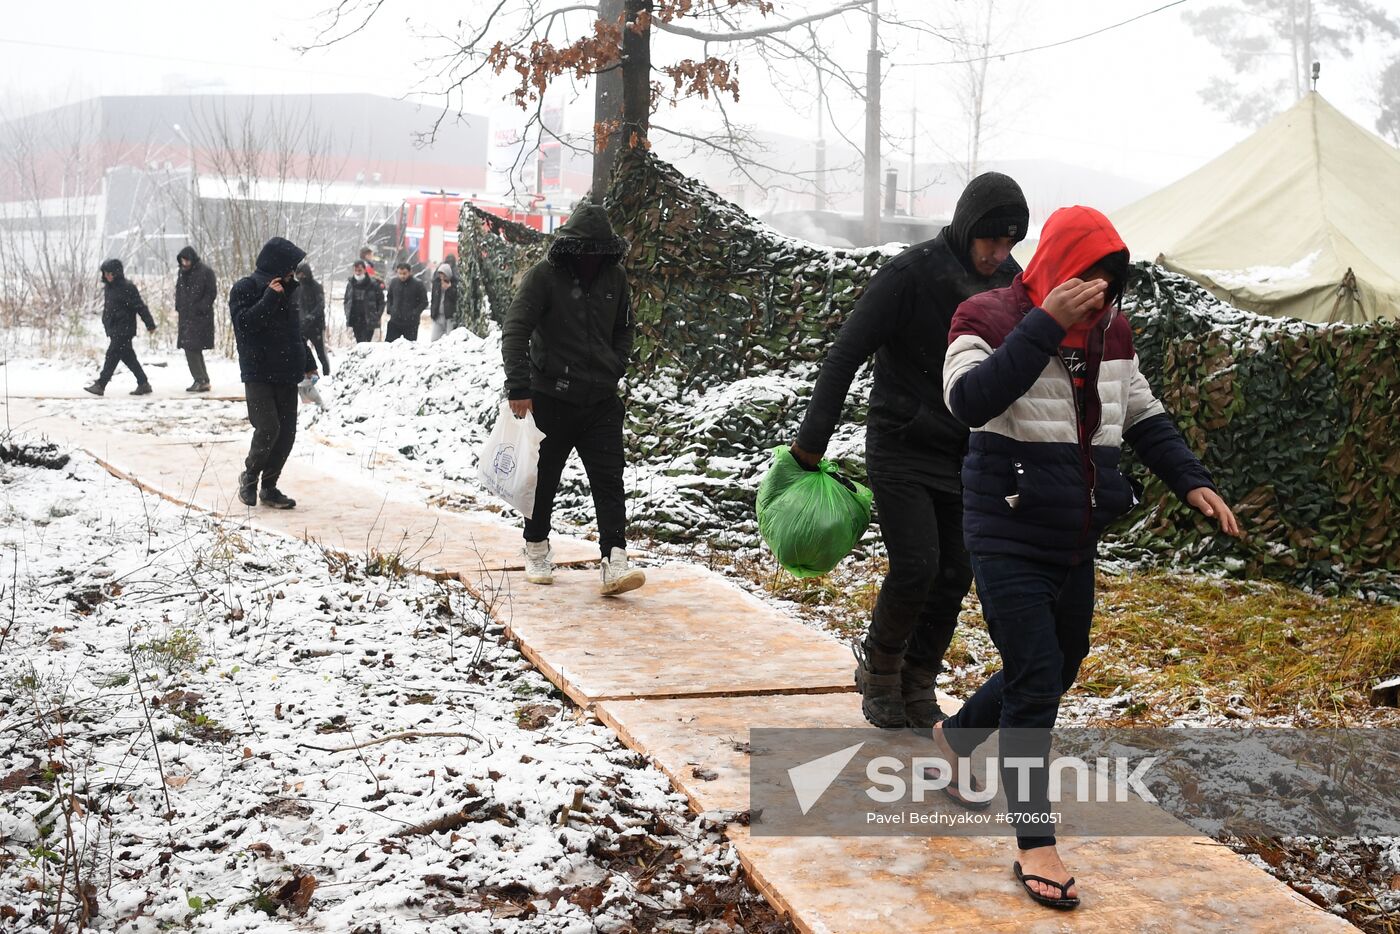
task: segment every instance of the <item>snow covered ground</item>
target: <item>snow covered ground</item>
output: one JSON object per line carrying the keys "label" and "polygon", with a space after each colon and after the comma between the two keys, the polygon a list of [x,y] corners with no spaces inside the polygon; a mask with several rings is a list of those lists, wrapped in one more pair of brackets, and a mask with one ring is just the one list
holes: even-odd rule
{"label": "snow covered ground", "polygon": [[109,476],[83,455],[56,469],[0,462],[0,921],[51,929],[57,916],[109,931],[150,932],[176,927],[212,931],[518,931],[731,930],[742,912],[744,930],[780,930],[771,913],[739,879],[736,857],[707,821],[693,816],[662,774],[569,704],[502,637],[500,629],[461,586],[409,575],[182,509]]}

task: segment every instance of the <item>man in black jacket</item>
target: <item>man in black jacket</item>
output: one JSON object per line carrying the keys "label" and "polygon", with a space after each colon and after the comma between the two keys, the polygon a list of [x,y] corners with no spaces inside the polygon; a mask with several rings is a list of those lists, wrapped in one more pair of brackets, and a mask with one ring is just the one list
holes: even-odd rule
{"label": "man in black jacket", "polygon": [[106,386],[113,376],[119,362],[125,364],[137,379],[138,384],[132,395],[150,394],[152,389],[134,351],[133,342],[137,333],[136,320],[139,315],[149,332],[155,332],[156,325],[136,286],[125,277],[123,264],[117,259],[108,259],[99,266],[104,283],[104,296],[102,323],[109,342],[100,374],[95,382],[85,387],[85,391],[100,396],[104,394]]}
{"label": "man in black jacket", "polygon": [[1029,209],[1019,185],[1004,174],[986,173],[974,179],[959,198],[951,223],[931,240],[910,247],[878,271],[844,323],[822,367],[792,454],[804,466],[814,470],[832,435],[855,371],[873,354],[875,361],[866,432],[867,470],[890,563],[864,642],[855,647],[863,713],[872,724],[883,728],[930,727],[943,717],[935,698],[935,682],[973,576],[963,540],[960,470],[969,432],[947,410],[942,393],[942,370],[952,318],[960,303],[975,294],[1009,285],[1020,268],[1010,256],[1011,247],[1026,236]]}
{"label": "man in black jacket", "polygon": [[303,261],[297,268],[298,287],[296,294],[302,336],[313,349],[320,364],[321,375],[332,375],[325,343],[325,295],[323,286],[315,279],[312,268],[308,262]]}
{"label": "man in black jacket", "polygon": [[194,249],[187,245],[176,255],[179,268],[175,291],[175,305],[177,316],[177,348],[184,350],[193,381],[186,392],[208,392],[211,386],[203,355],[204,350],[212,350],[215,345],[214,305],[217,294],[215,271],[202,261]]}
{"label": "man in black jacket", "polygon": [[368,273],[365,260],[358,260],[353,264],[351,277],[346,282],[343,298],[346,326],[352,330],[357,343],[370,342],[379,326],[384,306],[384,293],[378,281]]}
{"label": "man in black jacket", "polygon": [[389,319],[385,334],[385,342],[391,342],[401,336],[411,342],[416,342],[422,313],[428,306],[427,290],[421,281],[413,277],[410,264],[401,262],[396,267],[396,276],[387,287],[387,308]]}
{"label": "man in black jacket", "polygon": [[236,282],[228,297],[249,417],[254,432],[244,470],[238,478],[238,497],[245,505],[254,506],[260,496],[263,505],[283,509],[293,508],[296,502],[282,494],[276,485],[295,440],[299,381],[316,373],[316,363],[301,334],[295,272],[306,253],[286,239],[274,237],[265,244],[258,255],[255,273]]}
{"label": "man in black jacket", "polygon": [[646,581],[642,571],[630,567],[626,551],[623,431],[624,409],[617,385],[625,372],[635,332],[626,276],[620,264],[629,244],[614,234],[603,207],[584,203],[557,232],[546,257],[526,273],[506,315],[502,333],[502,350],[510,409],[517,419],[530,412],[545,437],[541,444],[533,514],[524,524],[527,581],[540,584],[553,583],[549,538],[553,502],[565,462],[576,448],[585,468],[595,504],[602,561],[602,594],[613,595],[636,589]]}

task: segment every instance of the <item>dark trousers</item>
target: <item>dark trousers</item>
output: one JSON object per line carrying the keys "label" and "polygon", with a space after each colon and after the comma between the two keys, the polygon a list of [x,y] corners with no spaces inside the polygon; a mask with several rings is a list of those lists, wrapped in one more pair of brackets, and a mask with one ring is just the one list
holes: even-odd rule
{"label": "dark trousers", "polygon": [[417,317],[409,321],[400,321],[390,318],[385,331],[385,342],[390,342],[401,337],[413,342],[417,341],[420,322]]}
{"label": "dark trousers", "polygon": [[884,476],[876,463],[867,468],[890,565],[877,599],[869,632],[870,643],[881,652],[901,655],[918,667],[937,672],[954,633],[961,605],[972,583],[972,571],[963,541],[961,493],[942,491],[911,480]]}
{"label": "dark trousers", "polygon": [[352,324],[352,329],[357,343],[371,342],[375,329],[375,325],[368,322],[356,322]]}
{"label": "dark trousers", "polygon": [[110,337],[103,365],[97,381],[105,386],[114,376],[118,363],[124,364],[135,376],[139,385],[147,384],[147,378],[140,364],[133,347],[134,335],[124,337]]}
{"label": "dark trousers", "polygon": [[313,350],[320,364],[320,374],[323,376],[329,376],[331,372],[328,356],[325,345],[324,331],[307,337],[306,340]]}
{"label": "dark trousers", "polygon": [[[1000,758],[1034,757],[1046,762],[1061,695],[1073,684],[1087,651],[1094,604],[1095,579],[1093,562],[1067,567],[1009,555],[972,555],[978,594],[989,633],[1002,658],[1003,666],[944,725],[949,744],[960,755],[968,754],[1001,727]],[[1046,814],[1050,811],[1047,797],[1048,769],[1030,769],[1026,798],[1017,794],[1018,770],[1002,767],[1000,778],[1013,814]],[[1013,821],[1021,848],[1055,845],[1055,837],[1047,822]]]}
{"label": "dark trousers", "polygon": [[624,407],[621,399],[613,396],[590,406],[575,405],[553,397],[537,394],[533,398],[533,413],[537,426],[546,435],[541,444],[533,518],[525,521],[524,536],[527,543],[547,540],[550,532],[552,508],[564,466],[571,451],[577,450],[586,472],[595,506],[602,557],[609,557],[612,548],[625,548],[626,509],[623,476],[624,471],[623,428]]}
{"label": "dark trousers", "polygon": [[188,367],[195,382],[208,385],[210,380],[203,356],[203,350],[196,348],[185,348],[185,354]]}
{"label": "dark trousers", "polygon": [[263,488],[275,487],[294,444],[296,435],[298,398],[296,385],[260,383],[244,383],[249,420],[254,430],[249,452],[245,461],[246,472],[260,477]]}

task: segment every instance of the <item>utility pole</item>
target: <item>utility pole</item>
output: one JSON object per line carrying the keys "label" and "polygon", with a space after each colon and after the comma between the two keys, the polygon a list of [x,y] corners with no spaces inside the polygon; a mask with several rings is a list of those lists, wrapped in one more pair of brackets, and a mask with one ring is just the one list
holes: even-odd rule
{"label": "utility pole", "polygon": [[[619,146],[623,116],[623,79],[620,42],[617,60],[604,70],[595,75],[595,126],[608,123],[612,128],[599,148],[595,142],[591,191],[593,201],[600,203],[609,186],[612,169]],[[621,23],[625,12],[625,0],[599,0],[598,21],[605,23]]]}
{"label": "utility pole", "polygon": [[866,117],[865,132],[863,211],[865,241],[870,244],[880,243],[881,134],[880,115],[881,54],[878,41],[879,5],[878,0],[872,0],[870,14],[870,44],[867,59]]}
{"label": "utility pole", "polygon": [[915,105],[911,112],[911,126],[910,149],[908,184],[908,215],[912,218],[915,214],[916,151],[917,129],[917,106]]}
{"label": "utility pole", "polygon": [[824,211],[827,206],[826,167],[826,143],[824,135],[824,113],[825,109],[824,78],[819,66],[817,72],[817,113],[818,121],[815,160],[815,195],[814,202],[815,210]]}

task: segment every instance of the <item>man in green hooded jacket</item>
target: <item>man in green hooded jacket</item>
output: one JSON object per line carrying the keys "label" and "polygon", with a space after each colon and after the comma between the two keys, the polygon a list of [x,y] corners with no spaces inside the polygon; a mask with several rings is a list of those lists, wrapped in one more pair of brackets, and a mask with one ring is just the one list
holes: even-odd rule
{"label": "man in green hooded jacket", "polygon": [[549,537],[553,502],[565,462],[572,451],[577,450],[585,468],[595,504],[602,561],[602,594],[616,595],[643,585],[645,574],[629,565],[626,549],[623,432],[624,407],[617,386],[626,371],[635,332],[627,281],[620,262],[629,248],[626,241],[615,235],[603,207],[584,203],[557,232],[546,256],[526,273],[506,315],[502,338],[506,390],[513,416],[521,419],[530,413],[545,437],[541,445],[534,508],[524,528],[527,581],[547,585],[553,580]]}

